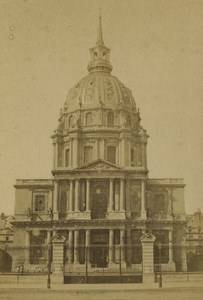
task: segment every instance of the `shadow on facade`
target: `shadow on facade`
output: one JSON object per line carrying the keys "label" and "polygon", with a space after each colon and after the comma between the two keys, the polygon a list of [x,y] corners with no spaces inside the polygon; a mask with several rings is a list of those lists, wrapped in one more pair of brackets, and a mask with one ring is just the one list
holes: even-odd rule
{"label": "shadow on facade", "polygon": [[0,272],[11,272],[12,264],[12,259],[11,255],[4,250],[1,250],[0,248]]}

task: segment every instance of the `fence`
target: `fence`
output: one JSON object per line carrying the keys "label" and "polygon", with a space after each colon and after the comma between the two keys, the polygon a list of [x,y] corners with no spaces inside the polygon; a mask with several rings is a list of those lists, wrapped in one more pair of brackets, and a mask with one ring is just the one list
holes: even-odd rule
{"label": "fence", "polygon": [[[97,244],[87,247],[83,244],[76,247],[72,247],[64,246],[63,256],[61,259],[61,268],[64,273],[70,274],[78,271],[83,273],[86,272],[90,273],[109,274],[109,273],[116,274],[142,274],[142,251],[141,244],[135,245],[126,245],[122,247],[118,245],[111,246]],[[48,259],[48,245],[33,245],[29,247],[19,247],[7,246],[0,250],[0,272],[7,273],[47,273],[48,269],[48,260],[51,262],[51,271],[54,271],[54,267],[53,246],[50,250],[50,258]],[[171,271],[181,272],[181,265],[184,253],[188,272],[199,272],[203,271],[203,246],[198,243],[192,245],[184,244],[186,245],[174,244],[172,246],[173,257],[175,268]],[[167,265],[169,261],[169,244],[163,244],[161,251],[161,264]],[[159,250],[157,250],[157,245],[154,245],[154,267],[155,273],[159,272]],[[71,266],[77,264],[77,268]],[[168,273],[164,269],[162,271]]]}

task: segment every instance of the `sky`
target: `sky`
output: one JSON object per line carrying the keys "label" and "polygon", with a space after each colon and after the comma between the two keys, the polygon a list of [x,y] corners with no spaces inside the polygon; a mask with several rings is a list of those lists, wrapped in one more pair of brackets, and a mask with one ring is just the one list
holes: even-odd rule
{"label": "sky", "polygon": [[154,178],[184,178],[186,186],[185,191],[185,204],[187,213],[191,213],[199,209],[203,210],[203,103],[202,99],[203,91],[203,1],[192,0],[65,0],[0,0],[0,128],[1,132],[0,145],[0,212],[13,215],[15,198],[14,180],[25,178],[51,178],[53,155],[52,142],[50,137],[56,127],[60,108],[64,105],[69,89],[83,77],[87,75],[87,65],[89,61],[89,48],[94,46],[97,34],[98,18],[100,6],[102,12],[103,34],[106,46],[111,48],[111,62],[113,66],[112,74],[117,77],[132,90],[137,105],[140,109],[142,124],[149,134],[148,147],[148,159],[149,177]]}

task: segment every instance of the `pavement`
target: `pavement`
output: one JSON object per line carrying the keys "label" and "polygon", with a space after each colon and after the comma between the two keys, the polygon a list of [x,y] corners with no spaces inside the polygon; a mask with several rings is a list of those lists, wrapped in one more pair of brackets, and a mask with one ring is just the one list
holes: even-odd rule
{"label": "pavement", "polygon": [[[66,290],[70,292],[79,291],[83,292],[98,291],[96,292],[103,291],[124,291],[147,290],[158,290],[165,289],[184,288],[188,288],[203,287],[203,281],[197,281],[195,282],[163,282],[162,288],[159,287],[159,283],[130,283],[124,284],[126,283],[118,284],[120,283],[108,284],[109,283],[103,284],[55,284],[51,283],[51,290],[61,291]],[[0,290],[5,289],[38,289],[42,290],[43,289],[47,289],[47,285],[46,282],[40,284],[30,283],[0,283]],[[202,298],[203,300],[203,295]]]}
{"label": "pavement", "polygon": [[0,284],[0,299],[5,300],[20,300],[24,299],[29,300],[97,300],[147,300],[172,300],[176,299],[181,300],[189,300],[193,299],[198,300],[203,300],[203,287],[202,283],[190,283],[191,287],[186,283],[182,283],[179,282],[175,288],[174,283],[163,285],[163,288],[159,288],[157,284],[91,284],[76,284],[56,285],[52,285],[52,289],[48,289],[43,285],[39,286],[27,284],[22,285],[10,284],[7,289],[4,284]]}

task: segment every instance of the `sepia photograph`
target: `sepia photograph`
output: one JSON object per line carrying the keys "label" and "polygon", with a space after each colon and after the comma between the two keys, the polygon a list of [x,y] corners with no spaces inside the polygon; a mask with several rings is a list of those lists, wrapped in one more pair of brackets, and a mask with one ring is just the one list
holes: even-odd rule
{"label": "sepia photograph", "polygon": [[0,157],[0,299],[7,300],[25,299],[90,300],[96,299],[123,300],[138,300],[203,299],[203,83],[203,1],[199,0],[0,0],[0,122],[1,126]]}

